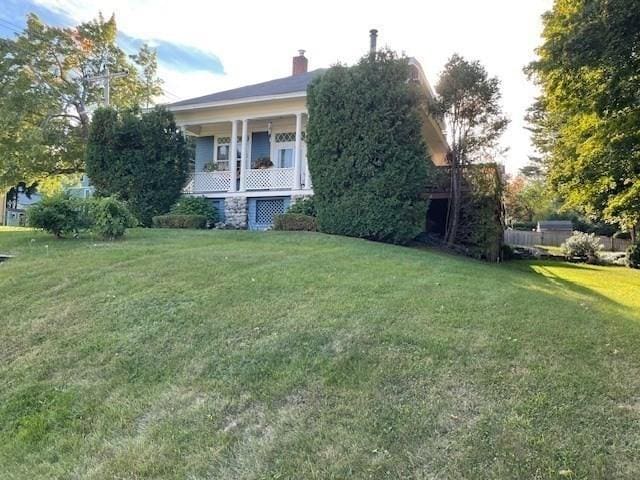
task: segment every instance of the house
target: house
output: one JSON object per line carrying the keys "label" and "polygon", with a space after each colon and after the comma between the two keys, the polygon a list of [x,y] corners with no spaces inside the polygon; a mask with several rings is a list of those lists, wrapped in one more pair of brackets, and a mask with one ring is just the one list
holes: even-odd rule
{"label": "house", "polygon": [[[190,136],[195,137],[195,170],[185,189],[186,194],[210,198],[227,224],[238,228],[261,229],[269,228],[272,224],[274,216],[283,212],[297,200],[313,195],[313,182],[309,172],[306,153],[305,130],[308,118],[306,99],[308,85],[326,69],[308,70],[308,60],[301,49],[293,59],[291,76],[177,102],[166,107],[174,113],[178,125]],[[427,113],[425,108],[423,118],[423,133],[431,157],[424,161],[432,161],[437,165],[446,165],[447,143],[443,133],[443,125]],[[433,92],[418,61],[411,58],[412,79],[420,84],[427,96],[432,97]],[[375,52],[377,32],[373,29],[370,33],[370,48]]]}
{"label": "house", "polygon": [[566,232],[571,233],[573,230],[573,225],[571,221],[555,220],[537,221],[536,232]]}
{"label": "house", "polygon": [[18,190],[16,193],[13,189],[5,195],[4,202],[4,208],[3,223],[0,223],[1,224],[9,226],[24,226],[26,222],[26,209],[31,205],[40,201],[42,196],[36,192],[30,193]]}

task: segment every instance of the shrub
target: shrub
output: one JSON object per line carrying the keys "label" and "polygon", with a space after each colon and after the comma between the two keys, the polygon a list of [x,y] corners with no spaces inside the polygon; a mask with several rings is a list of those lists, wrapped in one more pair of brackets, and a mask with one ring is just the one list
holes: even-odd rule
{"label": "shrub", "polygon": [[200,215],[206,217],[209,225],[211,227],[217,222],[218,216],[217,209],[212,205],[211,201],[203,197],[190,197],[186,196],[181,198],[170,210],[170,214],[177,215]]}
{"label": "shrub", "polygon": [[113,109],[102,108],[93,113],[86,155],[86,171],[99,195],[114,195],[126,202],[134,216],[145,226],[151,225],[153,215],[165,214],[179,197],[186,183],[189,169],[190,153],[185,137],[176,124],[172,113],[160,108],[141,114],[134,111],[119,112]]}
{"label": "shrub", "polygon": [[590,234],[574,231],[571,237],[568,238],[561,246],[563,252],[567,257],[585,259],[589,262],[594,262],[597,258],[597,253],[603,248],[598,238],[595,234]]}
{"label": "shrub", "polygon": [[27,212],[27,221],[28,225],[34,228],[42,229],[59,237],[69,233],[74,233],[87,226],[87,219],[84,213],[81,202],[64,195],[56,195],[58,196],[48,197],[30,207]]}
{"label": "shrub", "polygon": [[629,247],[627,251],[627,265],[631,268],[640,268],[640,242],[637,242]]}
{"label": "shrub", "polygon": [[171,214],[166,215],[154,216],[152,220],[153,227],[158,228],[172,228],[195,229],[202,229],[206,228],[207,222],[207,217],[203,215],[193,215]]}
{"label": "shrub", "polygon": [[428,155],[423,139],[420,111],[422,103],[419,91],[414,82],[407,81],[412,75],[407,58],[399,58],[390,51],[380,51],[373,55],[364,56],[354,67],[334,66],[309,85],[307,100],[309,112],[307,131],[308,160],[314,185],[314,202],[317,209],[318,226],[321,231],[394,243],[409,243],[425,226],[427,201],[421,198],[428,180]]}
{"label": "shrub", "polygon": [[124,202],[111,197],[89,199],[89,208],[91,220],[91,231],[97,235],[105,239],[114,239],[122,237],[125,233],[127,227],[135,226],[136,221]]}
{"label": "shrub", "polygon": [[295,231],[316,231],[317,227],[316,220],[313,216],[296,213],[287,212],[287,213],[281,215],[277,215],[274,220],[274,230]]}
{"label": "shrub", "polygon": [[300,214],[313,217],[317,217],[317,212],[313,196],[296,201],[293,205],[291,205],[287,211],[287,213],[291,213]]}

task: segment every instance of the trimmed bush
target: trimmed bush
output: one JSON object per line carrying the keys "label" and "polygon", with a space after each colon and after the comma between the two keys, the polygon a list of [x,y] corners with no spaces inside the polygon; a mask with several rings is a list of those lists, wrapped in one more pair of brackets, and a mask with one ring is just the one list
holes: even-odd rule
{"label": "trimmed bush", "polygon": [[589,234],[577,231],[574,231],[571,237],[568,238],[561,246],[563,253],[569,258],[576,258],[583,259],[590,263],[596,261],[598,253],[603,247],[598,238],[595,234]]}
{"label": "trimmed bush", "polygon": [[627,251],[627,261],[626,259],[627,265],[631,268],[640,268],[640,242],[637,242],[629,247]]}
{"label": "trimmed bush", "polygon": [[399,58],[391,51],[381,51],[365,56],[353,67],[333,66],[309,86],[307,99],[309,114],[307,129],[307,142],[309,166],[314,186],[314,202],[317,209],[318,228],[325,232],[401,244],[411,242],[425,227],[427,202],[421,197],[428,183],[429,159],[423,138],[420,111],[423,99],[415,82],[408,81],[411,77],[411,69],[407,58]]}
{"label": "trimmed bush", "polygon": [[96,189],[97,195],[108,196],[114,195],[126,202],[130,210],[142,225],[151,226],[153,216],[167,213],[173,204],[178,200],[187,181],[191,155],[185,136],[177,126],[172,113],[159,107],[146,113],[135,111],[120,111],[109,108],[100,108],[93,113],[86,154],[86,171]]}
{"label": "trimmed bush", "polygon": [[291,231],[316,231],[317,227],[316,220],[313,216],[296,213],[287,212],[287,213],[281,215],[277,215],[274,220],[274,230]]}
{"label": "trimmed bush", "polygon": [[91,231],[102,238],[111,240],[122,237],[125,234],[127,227],[136,226],[136,220],[128,209],[125,203],[118,200],[112,197],[90,199],[89,204],[90,217],[92,222],[91,227]]}
{"label": "trimmed bush", "polygon": [[293,205],[291,205],[287,211],[287,213],[291,213],[300,214],[313,217],[317,217],[317,212],[313,196],[296,201]]}
{"label": "trimmed bush", "polygon": [[193,197],[183,196],[171,209],[169,214],[178,215],[200,215],[206,217],[209,225],[211,228],[218,220],[218,213],[216,208],[212,205],[211,200],[201,197]]}
{"label": "trimmed bush", "polygon": [[169,214],[168,215],[154,216],[152,220],[154,228],[171,228],[194,229],[204,229],[207,225],[207,217],[203,215],[193,215]]}
{"label": "trimmed bush", "polygon": [[29,207],[27,211],[27,221],[28,225],[34,228],[42,229],[54,235],[59,238],[70,233],[76,233],[81,229],[87,227],[87,219],[82,204],[79,200],[71,198],[65,195],[59,195],[51,197],[46,197],[41,201]]}

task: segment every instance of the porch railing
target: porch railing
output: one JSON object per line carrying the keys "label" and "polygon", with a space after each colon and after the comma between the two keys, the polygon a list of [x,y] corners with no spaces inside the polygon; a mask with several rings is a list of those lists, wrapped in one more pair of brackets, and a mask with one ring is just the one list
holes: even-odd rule
{"label": "porch railing", "polygon": [[246,172],[246,190],[268,190],[289,189],[293,187],[294,181],[294,168],[270,168],[268,169],[248,169]]}
{"label": "porch railing", "polygon": [[230,171],[216,171],[214,172],[197,172],[192,175],[185,188],[185,192],[189,193],[206,192],[227,192],[230,188]]}

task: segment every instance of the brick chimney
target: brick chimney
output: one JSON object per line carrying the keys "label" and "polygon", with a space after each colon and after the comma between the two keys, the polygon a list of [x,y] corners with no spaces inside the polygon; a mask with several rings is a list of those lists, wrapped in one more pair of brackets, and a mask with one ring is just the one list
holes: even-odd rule
{"label": "brick chimney", "polygon": [[299,55],[294,57],[293,56],[292,71],[292,75],[298,75],[302,74],[307,73],[308,65],[308,60],[305,56],[305,50],[299,50]]}

